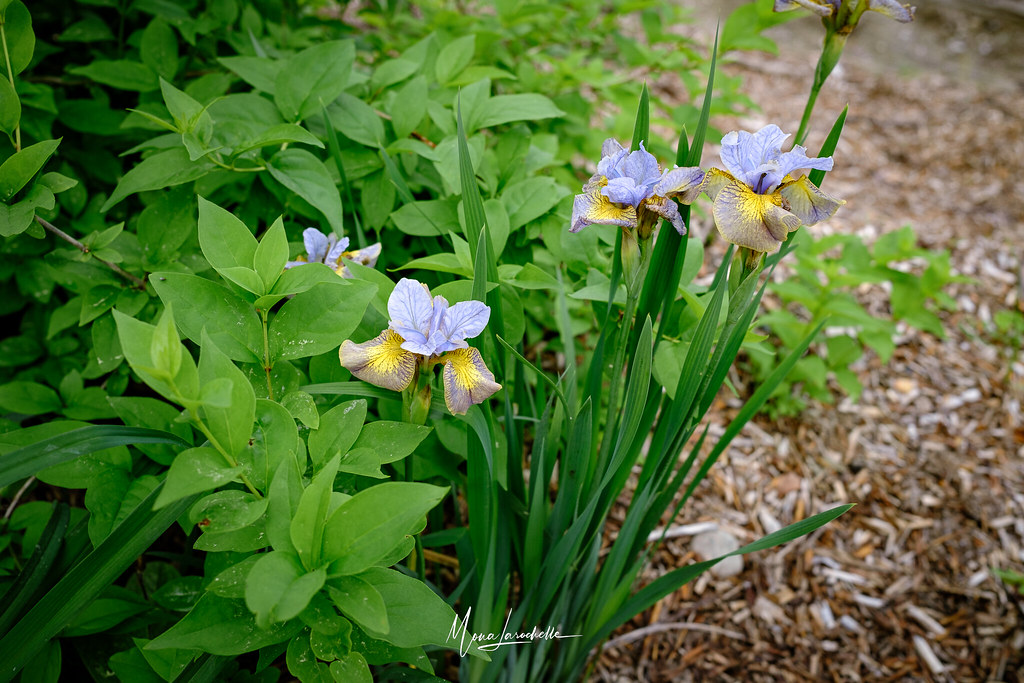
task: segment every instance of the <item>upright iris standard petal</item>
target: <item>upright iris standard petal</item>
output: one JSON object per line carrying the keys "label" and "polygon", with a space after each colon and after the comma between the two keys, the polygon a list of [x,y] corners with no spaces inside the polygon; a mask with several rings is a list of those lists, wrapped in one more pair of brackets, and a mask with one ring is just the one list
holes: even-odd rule
{"label": "upright iris standard petal", "polygon": [[336,238],[332,233],[329,238],[329,248],[326,255],[323,260],[324,264],[336,270],[340,267],[340,259],[347,248],[349,244],[349,237]]}
{"label": "upright iris standard petal", "polygon": [[432,355],[434,351],[433,345],[429,339],[433,314],[433,303],[426,287],[414,280],[403,278],[396,284],[388,301],[387,307],[390,318],[390,327],[404,339],[402,347],[408,351],[427,356]]}
{"label": "upright iris standard petal", "polygon": [[685,234],[685,227],[677,207],[669,200],[674,197],[687,204],[692,203],[699,194],[704,173],[698,168],[675,168],[662,173],[655,157],[647,151],[642,142],[636,151],[630,152],[615,140],[609,137],[602,146],[602,157],[597,166],[597,173],[583,186],[583,192],[575,196],[569,232],[577,232],[588,225],[618,225],[631,232],[642,225],[647,227],[641,229],[646,240],[657,221],[655,214],[669,220],[680,234]]}
{"label": "upright iris standard petal", "polygon": [[464,349],[468,346],[465,340],[475,337],[481,333],[488,323],[490,314],[490,307],[479,301],[472,300],[458,303],[447,309],[440,322],[439,328],[436,333],[435,344],[435,353],[441,353],[458,349]]}
{"label": "upright iris standard petal", "polygon": [[327,236],[319,230],[315,228],[308,228],[303,231],[303,240],[306,251],[306,258],[308,262],[316,262],[323,263],[329,249],[329,240]]}
{"label": "upright iris standard petal", "polygon": [[415,355],[403,348],[403,338],[393,330],[389,328],[370,341],[360,344],[345,340],[339,350],[340,363],[355,376],[377,386],[396,391],[401,391],[407,388],[415,375],[416,361]]}
{"label": "upright iris standard petal", "polygon": [[495,382],[493,375],[483,362],[481,355],[477,349],[470,347],[449,351],[444,358],[443,381],[446,405],[452,414],[465,414],[471,405],[481,403],[500,389],[501,385]]}

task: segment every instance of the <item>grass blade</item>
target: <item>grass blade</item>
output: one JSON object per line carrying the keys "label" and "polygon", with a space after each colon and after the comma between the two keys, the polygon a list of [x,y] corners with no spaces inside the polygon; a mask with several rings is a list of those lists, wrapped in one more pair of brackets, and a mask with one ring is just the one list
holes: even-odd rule
{"label": "grass blade", "polygon": [[[830,156],[834,153],[843,130],[848,113],[849,104],[842,111],[832,127],[817,156],[822,157]],[[809,181],[816,186],[820,186],[827,172],[823,170],[814,169],[808,175]]]}
{"label": "grass blade", "polygon": [[117,425],[94,425],[80,428],[49,438],[0,456],[0,488],[32,475],[45,468],[72,460],[82,455],[117,446],[145,443],[164,443],[187,448],[192,445],[173,434],[158,430]]}
{"label": "grass blade", "polygon": [[0,633],[6,632],[9,627],[20,615],[23,609],[39,588],[53,564],[62,545],[70,517],[69,507],[63,503],[55,503],[54,509],[34,550],[15,582],[4,595],[3,600],[6,606],[0,618]]}

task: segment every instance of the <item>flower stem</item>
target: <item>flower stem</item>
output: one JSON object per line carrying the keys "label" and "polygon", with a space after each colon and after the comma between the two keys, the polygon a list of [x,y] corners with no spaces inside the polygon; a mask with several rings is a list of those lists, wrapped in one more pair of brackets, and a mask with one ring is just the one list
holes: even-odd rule
{"label": "flower stem", "polygon": [[822,50],[817,63],[812,85],[799,127],[794,139],[795,144],[802,145],[808,135],[811,116],[819,93],[830,74],[839,60],[846,42],[847,34],[838,31],[831,28],[827,28]]}
{"label": "flower stem", "polygon": [[[226,451],[202,420],[196,411],[190,408],[189,414],[193,422],[210,443],[223,457],[230,467],[238,467],[238,461]],[[262,494],[255,487],[244,473],[239,472],[239,477],[243,484],[258,498],[263,498]]]}
{"label": "flower stem", "polygon": [[145,281],[126,271],[116,264],[105,260],[95,255],[88,247],[78,240],[74,238],[39,216],[34,217],[40,225],[58,237],[73,245],[83,253],[91,256],[96,260],[117,274],[133,283],[134,288],[145,292],[146,285]]}
{"label": "flower stem", "polygon": [[[9,80],[13,90],[15,90],[14,78],[5,31],[5,17],[0,16],[0,43],[2,43],[3,51]],[[21,139],[20,122],[15,128],[15,152],[21,151]]]}

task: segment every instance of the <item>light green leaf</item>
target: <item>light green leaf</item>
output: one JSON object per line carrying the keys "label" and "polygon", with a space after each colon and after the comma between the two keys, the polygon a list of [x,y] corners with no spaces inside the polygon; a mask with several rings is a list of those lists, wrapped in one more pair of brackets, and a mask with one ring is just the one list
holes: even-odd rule
{"label": "light green leaf", "polygon": [[8,157],[0,166],[0,201],[6,202],[24,187],[43,166],[60,144],[61,139],[42,141],[24,148]]}
{"label": "light green leaf", "polygon": [[220,63],[255,88],[272,95],[275,93],[277,78],[286,62],[282,60],[271,59],[264,57],[234,56],[217,58]]}
{"label": "light green leaf", "polygon": [[260,241],[254,255],[254,267],[264,284],[264,291],[270,291],[284,272],[284,267],[288,259],[289,247],[282,220],[280,216],[266,231]]}
{"label": "light green leaf", "polygon": [[252,386],[247,378],[204,332],[201,336],[201,350],[198,371],[199,380],[203,384],[208,384],[218,379],[230,381],[231,385],[229,406],[219,407],[211,405],[202,405],[202,415],[209,430],[227,452],[237,458],[247,446],[252,433],[255,411],[255,396]]}
{"label": "light green leaf", "polygon": [[391,122],[396,138],[401,139],[405,138],[413,132],[423,119],[426,113],[428,87],[425,76],[417,76],[399,90],[393,100],[389,112],[392,118]]}
{"label": "light green leaf", "polygon": [[322,212],[332,229],[339,234],[344,233],[342,204],[339,191],[322,161],[304,149],[289,148],[276,152],[266,166],[273,178],[308,202],[315,208]]}
{"label": "light green leaf", "polygon": [[21,116],[21,105],[19,97],[8,80],[0,77],[0,131],[8,134],[12,134],[19,124]]}
{"label": "light green leaf", "polygon": [[154,18],[143,32],[139,46],[141,61],[160,77],[172,80],[178,68],[178,42],[173,30],[161,18]]}
{"label": "light green leaf", "polygon": [[322,415],[320,428],[309,433],[308,446],[311,460],[314,466],[336,456],[346,454],[356,441],[366,417],[367,403],[364,399],[343,402]]}
{"label": "light green leaf", "polygon": [[198,227],[200,244],[205,257],[217,271],[233,267],[252,268],[258,243],[250,230],[242,221],[226,210],[200,197],[199,201],[199,218]]}
{"label": "light green leaf", "polygon": [[516,121],[534,121],[542,119],[560,117],[566,115],[550,99],[542,95],[534,93],[499,95],[489,98],[481,107],[474,121],[476,128],[484,128]]}
{"label": "light green leaf", "polygon": [[[4,28],[6,44],[6,51],[0,49],[0,74],[6,77],[9,71],[16,75],[22,72],[31,62],[35,45],[35,37],[32,27],[31,15],[24,3],[19,0],[13,2],[9,2],[4,11]],[[8,67],[8,54],[11,62]]]}
{"label": "light green leaf", "polygon": [[293,142],[312,145],[323,149],[323,143],[315,136],[299,125],[287,123],[285,124],[278,124],[262,130],[255,136],[244,141],[233,150],[235,155],[254,149],[280,145]]}
{"label": "light green leaf", "polygon": [[445,46],[440,52],[435,63],[435,71],[437,82],[443,85],[448,83],[468,66],[473,57],[475,50],[475,35],[468,35],[454,40]]}
{"label": "light green leaf", "polygon": [[304,120],[320,110],[321,106],[329,104],[342,93],[349,81],[355,54],[354,41],[345,40],[317,44],[300,52],[289,60],[276,77],[274,93],[276,104],[286,119],[291,121]]}
{"label": "light green leaf", "polygon": [[445,235],[451,232],[460,232],[457,209],[457,200],[449,199],[445,200],[426,200],[405,204],[391,214],[391,218],[398,229],[407,234],[417,236],[430,236]]}
{"label": "light green leaf", "polygon": [[166,480],[154,506],[156,510],[182,498],[213,489],[236,479],[241,470],[240,466],[230,467],[219,452],[209,447],[199,447],[186,450],[178,454],[169,468]]}
{"label": "light green leaf", "polygon": [[36,415],[60,411],[62,403],[57,393],[49,387],[35,382],[23,381],[13,381],[0,386],[0,408],[7,412],[26,415]]}
{"label": "light green leaf", "polygon": [[252,306],[226,287],[217,283],[191,274],[164,272],[152,274],[150,281],[157,293],[166,304],[175,306],[177,324],[186,337],[198,344],[204,329],[217,346],[231,359],[248,363],[259,363],[262,359],[262,324]]}
{"label": "light green leaf", "polygon": [[416,448],[430,433],[433,428],[402,422],[375,420],[365,425],[351,448],[369,448],[378,456],[380,463],[391,463],[411,455]]}
{"label": "light green leaf", "polygon": [[166,648],[195,649],[217,655],[234,656],[253,651],[265,646],[289,640],[304,628],[302,622],[297,620],[271,625],[265,629],[258,628],[254,617],[243,600],[224,599],[209,592],[201,597],[193,609],[181,620],[147,645],[145,649],[162,649]]}
{"label": "light green leaf", "polygon": [[352,140],[371,147],[382,147],[385,143],[384,127],[381,119],[371,107],[361,100],[344,92],[336,102],[327,108],[329,119],[338,132]]}
{"label": "light green leaf", "polygon": [[326,578],[326,571],[322,568],[306,573],[296,555],[290,552],[272,551],[261,556],[252,567],[246,580],[245,598],[247,606],[255,613],[257,627],[266,628],[277,622],[285,622],[298,616],[323,585]]}
{"label": "light green leaf", "polygon": [[122,90],[142,92],[150,92],[159,88],[158,76],[148,65],[132,60],[123,59],[119,60],[96,60],[87,65],[70,69],[69,73],[88,78],[96,82]]}
{"label": "light green leaf", "polygon": [[296,295],[283,305],[270,324],[268,335],[271,358],[273,362],[284,359],[291,359],[317,355],[338,347],[358,326],[369,303],[376,292],[375,285],[359,280],[339,280],[335,282],[324,282]]}
{"label": "light green leaf", "polygon": [[291,541],[305,568],[309,570],[320,567],[325,523],[330,509],[334,480],[337,474],[340,456],[333,456],[313,478],[309,486],[303,491],[291,523],[290,530]]}
{"label": "light green leaf", "polygon": [[194,181],[207,175],[213,167],[213,163],[206,159],[192,161],[186,149],[182,147],[175,147],[147,157],[123,176],[109,198],[99,210],[104,213],[130,195],[139,192],[170,187]]}
{"label": "light green leaf", "polygon": [[402,543],[420,519],[444,498],[448,489],[422,483],[400,482],[386,482],[359,492],[341,504],[327,522],[324,535],[323,558],[332,562],[331,572],[346,575],[362,572],[386,557],[394,547]]}

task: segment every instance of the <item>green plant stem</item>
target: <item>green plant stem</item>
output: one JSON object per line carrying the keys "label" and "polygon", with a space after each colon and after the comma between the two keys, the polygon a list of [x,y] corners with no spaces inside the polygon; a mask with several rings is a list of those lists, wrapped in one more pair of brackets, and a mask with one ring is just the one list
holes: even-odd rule
{"label": "green plant stem", "polygon": [[229,165],[210,155],[207,157],[217,166],[226,170],[237,172],[260,172],[266,170],[266,166],[264,165],[248,168],[238,168],[233,165]]}
{"label": "green plant stem", "polygon": [[[189,408],[188,411],[193,422],[210,443],[223,457],[230,467],[237,467],[239,462],[225,450],[199,416],[196,410]],[[255,487],[244,473],[238,473],[243,484],[258,498],[263,498],[262,494]],[[178,395],[179,402],[185,400]]]}
{"label": "green plant stem", "polygon": [[815,69],[814,80],[804,110],[798,130],[794,138],[794,143],[802,146],[808,134],[811,116],[818,96],[828,77],[840,59],[848,34],[827,27],[822,50]]}
{"label": "green plant stem", "polygon": [[95,255],[88,247],[78,240],[74,238],[39,216],[34,217],[40,225],[58,237],[73,245],[83,253],[91,256],[97,261],[105,266],[120,276],[130,281],[137,290],[145,291],[146,285],[145,281],[126,271],[116,264],[105,260]]}
{"label": "green plant stem", "polygon": [[263,363],[266,375],[268,398],[274,401],[274,396],[271,373],[272,371],[272,364],[270,363],[268,329],[268,312],[265,308],[259,310],[261,318],[262,326],[264,353]]}
{"label": "green plant stem", "polygon": [[[14,78],[5,31],[5,20],[0,16],[0,43],[2,43],[3,51],[7,68],[8,78],[13,90],[15,90]],[[21,150],[21,145],[20,122],[15,128],[15,151],[18,152]]]}

